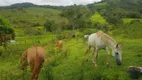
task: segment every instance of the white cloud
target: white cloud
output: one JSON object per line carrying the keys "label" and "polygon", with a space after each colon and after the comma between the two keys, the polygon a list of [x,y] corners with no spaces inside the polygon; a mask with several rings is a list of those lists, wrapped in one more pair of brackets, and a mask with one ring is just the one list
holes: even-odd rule
{"label": "white cloud", "polygon": [[102,0],[0,0],[0,6],[4,6],[9,5],[16,3],[27,2],[29,2],[40,5],[62,5],[66,6],[67,5],[80,4],[88,4],[89,3],[101,1]]}
{"label": "white cloud", "polygon": [[75,3],[73,4],[78,4],[76,5],[81,4],[87,5],[86,4],[95,2],[102,1],[100,0],[71,0]]}

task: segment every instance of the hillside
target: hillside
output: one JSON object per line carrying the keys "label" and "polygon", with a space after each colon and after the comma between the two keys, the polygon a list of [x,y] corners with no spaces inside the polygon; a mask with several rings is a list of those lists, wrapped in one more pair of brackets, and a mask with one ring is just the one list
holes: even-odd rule
{"label": "hillside", "polygon": [[[39,75],[38,80],[142,80],[142,74],[139,79],[133,79],[130,75],[128,71],[128,66],[135,66],[142,67],[142,23],[142,10],[141,6],[142,0],[103,0],[98,3],[93,3],[86,6],[82,5],[76,5],[64,7],[51,6],[45,5],[36,6],[30,3],[26,4],[15,4],[11,6],[5,7],[0,7],[0,27],[2,24],[6,33],[8,28],[4,26],[10,26],[10,28],[14,29],[16,34],[14,43],[8,42],[8,46],[7,50],[2,46],[0,46],[0,80],[31,80],[31,72],[29,65],[25,70],[21,70],[22,66],[21,63],[27,61],[22,59],[21,57],[25,51],[30,52],[26,50],[32,46],[40,46],[44,47],[46,51],[45,54],[46,55],[43,66],[40,71]],[[102,43],[102,49],[98,51],[98,56],[95,60],[98,66],[95,66],[92,62],[92,58],[97,55],[92,56],[93,51],[97,52],[97,46],[90,49],[90,54],[85,54],[88,47],[88,41],[93,45],[95,44],[95,41]],[[100,30],[111,36],[109,37],[102,34],[97,34],[96,39],[94,36],[91,41],[89,36],[88,40],[84,38],[85,35],[89,35],[96,32]],[[58,48],[57,44],[59,39],[63,41],[63,48]],[[122,59],[122,65],[117,65],[118,58]],[[117,44],[122,44],[120,49]],[[110,51],[110,56],[105,53]],[[39,56],[34,58],[38,60]],[[109,51],[105,50],[110,47]],[[115,46],[111,48],[109,45]],[[41,50],[37,50],[36,49],[37,53]],[[92,41],[93,38],[97,40]],[[40,60],[36,63],[41,62]],[[112,55],[114,53],[115,57]],[[88,60],[86,59],[88,55]],[[109,65],[107,64],[109,60]],[[101,40],[97,39],[100,38]]]}
{"label": "hillside", "polygon": [[37,6],[35,4],[27,2],[23,2],[25,3],[16,3],[11,5],[10,7],[28,7]]}
{"label": "hillside", "polygon": [[118,24],[122,24],[122,18],[142,18],[142,7],[141,9],[142,5],[142,1],[140,0],[102,0],[101,2],[97,3],[88,4],[87,6],[88,6],[90,10],[94,12],[97,11],[106,19],[108,23],[118,25]]}
{"label": "hillside", "polygon": [[4,17],[5,18],[7,18],[14,27],[23,27],[31,25],[32,26],[36,26],[43,25],[45,23],[46,19],[51,20],[53,20],[57,23],[66,22],[67,20],[66,18],[60,17],[60,13],[62,13],[58,10],[46,8],[36,7],[17,7],[15,8],[4,8],[0,9],[0,15]]}

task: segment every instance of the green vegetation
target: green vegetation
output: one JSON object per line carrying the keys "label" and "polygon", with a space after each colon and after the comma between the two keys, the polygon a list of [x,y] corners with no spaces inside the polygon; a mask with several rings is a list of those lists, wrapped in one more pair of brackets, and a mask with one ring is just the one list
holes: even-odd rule
{"label": "green vegetation", "polygon": [[100,6],[106,6],[107,4],[107,2],[100,2],[102,3],[98,3],[94,5],[95,7]]}
{"label": "green vegetation", "polygon": [[95,23],[98,23],[96,22],[103,24],[108,24],[106,20],[105,21],[105,17],[104,19],[98,12],[94,12],[96,13],[91,17],[91,21]]}
{"label": "green vegetation", "polygon": [[8,21],[9,20],[7,20],[4,18],[0,16],[0,34],[14,34],[14,31],[12,27]]}
{"label": "green vegetation", "polygon": [[24,27],[28,26],[32,27],[42,25],[44,24],[46,19],[53,20],[57,23],[66,22],[67,20],[67,19],[60,16],[60,14],[61,12],[57,10],[53,9],[44,8],[36,7],[30,7],[24,8],[21,7],[17,8],[8,9],[4,10],[6,9],[1,9],[0,11],[0,15],[8,19],[13,26],[16,27]]}
{"label": "green vegetation", "polygon": [[142,22],[142,19],[138,18],[124,18],[123,21],[124,24],[129,24],[133,21]]}
{"label": "green vegetation", "polygon": [[[30,70],[29,66],[25,71],[20,70],[19,65],[20,67],[19,59],[23,52],[28,48],[34,45],[40,46],[44,46],[46,50],[46,59],[43,67],[39,75],[39,80],[131,80],[130,76],[127,70],[129,66],[142,66],[142,53],[141,55],[142,49],[142,28],[141,30],[142,24],[142,17],[141,0],[102,0],[101,2],[97,3],[90,4],[86,6],[78,5],[63,7],[49,8],[46,6],[32,6],[32,5],[24,7],[10,7],[12,6],[0,8],[0,15],[3,17],[0,17],[0,26],[5,25],[13,29],[14,29],[16,35],[15,39],[17,43],[16,44],[8,43],[8,48],[5,52],[4,47],[0,46],[0,80],[30,80]],[[97,61],[98,66],[96,68],[92,63],[92,56],[89,56],[88,62],[84,61],[86,57],[85,52],[87,49],[87,42],[84,38],[84,35],[94,33],[101,30],[112,36],[117,42],[122,44],[122,56],[123,62],[121,66],[117,66],[114,58],[110,55],[110,64],[108,67],[106,64],[106,54],[104,50],[99,51],[99,55]],[[59,39],[63,40],[64,46],[62,50],[57,50],[54,41]],[[75,34],[75,38],[73,38],[72,34]],[[4,31],[1,28],[0,31]],[[142,80],[141,76],[139,80]],[[91,54],[93,50],[89,53]]]}

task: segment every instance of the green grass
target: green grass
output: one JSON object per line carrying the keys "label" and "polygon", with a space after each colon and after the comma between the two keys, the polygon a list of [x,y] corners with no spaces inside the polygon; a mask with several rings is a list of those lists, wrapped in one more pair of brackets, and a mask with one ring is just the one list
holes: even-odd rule
{"label": "green grass", "polygon": [[142,21],[142,19],[137,18],[139,19],[135,18],[124,18],[123,21],[124,24],[128,24],[133,20],[140,20],[141,23]]}
{"label": "green grass", "polygon": [[[127,70],[128,66],[142,66],[141,60],[142,62],[142,57],[137,55],[141,55],[142,50],[142,45],[141,43],[142,39],[131,39],[122,38],[115,36],[115,38],[117,41],[122,43],[123,57],[123,63],[121,66],[117,66],[115,61],[113,57],[111,55],[110,60],[110,64],[109,68],[106,64],[106,54],[104,50],[99,51],[99,56],[97,60],[97,62],[98,66],[96,68],[92,63],[92,58],[91,53],[88,62],[84,62],[86,55],[84,54],[87,48],[87,41],[83,42],[83,38],[79,38],[78,40],[74,39],[64,40],[64,48],[68,49],[67,50],[67,53],[63,51],[59,52],[56,50],[55,46],[52,42],[52,39],[55,39],[55,35],[52,34],[52,33],[48,33],[44,36],[30,36],[16,37],[16,41],[17,40],[19,44],[10,44],[9,47],[13,50],[9,50],[6,52],[3,50],[2,56],[0,58],[0,79],[3,80],[20,80],[24,78],[29,80],[30,76],[30,71],[29,69],[23,73],[23,71],[19,70],[19,59],[22,54],[27,48],[32,46],[33,44],[38,45],[42,45],[46,43],[50,45],[50,47],[46,47],[46,55],[51,58],[50,60],[45,62],[44,66],[41,70],[39,77],[39,80],[130,80],[129,74],[128,74]],[[39,39],[40,43],[36,43]],[[26,39],[26,44],[25,42]],[[92,49],[91,52],[92,54]]]}
{"label": "green grass", "polygon": [[[83,43],[79,43],[74,46],[72,46],[68,49],[70,49],[70,55],[67,60],[66,60],[59,65],[53,68],[53,80],[87,80],[100,80],[104,79],[113,80],[130,80],[129,73],[128,75],[127,70],[128,66],[141,66],[141,57],[138,57],[137,54],[139,54],[141,51],[142,45],[138,45],[141,43],[141,39],[139,40],[125,40],[119,39],[117,40],[123,43],[124,43],[122,47],[123,51],[123,65],[121,66],[117,66],[115,61],[112,56],[111,58],[110,65],[111,66],[107,67],[106,62],[106,53],[104,51],[100,51],[99,57],[97,61],[98,67],[94,67],[94,65],[92,63],[92,56],[89,57],[89,61],[84,63],[83,65],[83,62],[86,56],[84,56],[84,54],[87,48],[87,44]],[[66,45],[71,44],[73,44],[77,42],[76,40],[72,40]],[[127,44],[131,44],[132,45],[127,45]]]}
{"label": "green grass", "polygon": [[98,22],[104,24],[108,24],[106,20],[104,20],[106,19],[102,17],[104,16],[101,16],[98,12],[94,12],[96,13],[92,16],[90,17],[92,18],[90,18],[92,22],[97,23]]}
{"label": "green grass", "polygon": [[141,36],[142,32],[142,28],[141,30],[142,23],[140,22],[136,22],[132,24],[129,24],[119,25],[117,29],[113,30],[113,34],[116,36],[121,36],[121,38],[125,38],[134,39],[135,38],[136,39],[140,39],[138,38],[142,39],[142,34]]}
{"label": "green grass", "polygon": [[[126,25],[119,25],[119,28],[116,29],[112,31],[110,31],[111,35],[116,39],[116,41],[122,44],[122,50],[123,64],[120,66],[116,66],[116,62],[112,56],[110,56],[110,63],[109,68],[106,64],[106,54],[104,50],[99,51],[99,56],[97,60],[97,62],[98,66],[96,68],[92,63],[92,58],[91,54],[93,50],[91,50],[88,62],[84,62],[84,61],[86,57],[85,52],[87,48],[87,41],[83,41],[83,34],[88,34],[92,33],[96,31],[96,29],[87,29],[80,31],[81,32],[77,31],[75,33],[79,35],[78,39],[64,39],[64,46],[63,51],[58,51],[55,47],[55,45],[52,40],[57,38],[58,36],[60,37],[64,35],[68,35],[67,33],[63,31],[58,34],[48,32],[43,35],[33,36],[25,35],[24,30],[22,27],[24,27],[29,24],[36,23],[42,24],[38,26],[35,26],[35,28],[43,30],[43,24],[46,19],[50,19],[54,20],[58,23],[62,22],[63,21],[67,21],[66,18],[63,18],[58,15],[62,12],[57,10],[45,8],[35,7],[31,7],[29,8],[24,8],[9,9],[0,11],[0,15],[4,16],[4,17],[8,18],[15,27],[19,27],[21,28],[15,28],[16,36],[16,40],[19,44],[11,44],[7,45],[11,48],[6,51],[4,51],[4,47],[0,46],[0,53],[2,54],[0,57],[0,80],[23,80],[21,79],[29,80],[30,78],[30,71],[28,66],[27,71],[25,71],[19,70],[19,59],[23,52],[28,48],[34,45],[43,46],[44,44],[48,44],[46,48],[46,55],[49,59],[46,60],[42,69],[39,75],[39,80],[131,80],[128,72],[127,71],[128,66],[142,66],[142,54],[141,56],[142,48],[141,26],[142,24],[141,23],[137,23]],[[104,24],[108,24],[104,18],[97,12],[91,17],[92,22],[96,23],[98,22]],[[128,19],[124,19],[125,23],[129,22],[134,19],[130,19],[126,18]],[[102,5],[107,4],[105,3],[103,4],[99,4]],[[140,76],[140,80],[142,79]],[[67,51],[64,50],[67,49]]]}

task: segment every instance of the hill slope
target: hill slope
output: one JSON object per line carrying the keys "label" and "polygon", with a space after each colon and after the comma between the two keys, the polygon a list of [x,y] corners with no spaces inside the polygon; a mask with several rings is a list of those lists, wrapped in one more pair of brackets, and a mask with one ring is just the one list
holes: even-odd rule
{"label": "hill slope", "polygon": [[12,23],[14,27],[23,27],[31,25],[33,26],[34,25],[38,25],[36,26],[41,25],[43,25],[44,24],[46,19],[53,20],[57,23],[61,23],[62,22],[67,21],[67,19],[60,16],[60,13],[62,13],[58,10],[46,8],[36,7],[29,7],[25,8],[21,7],[16,7],[18,8],[4,8],[0,9],[0,15],[6,18],[11,22],[9,23]]}

